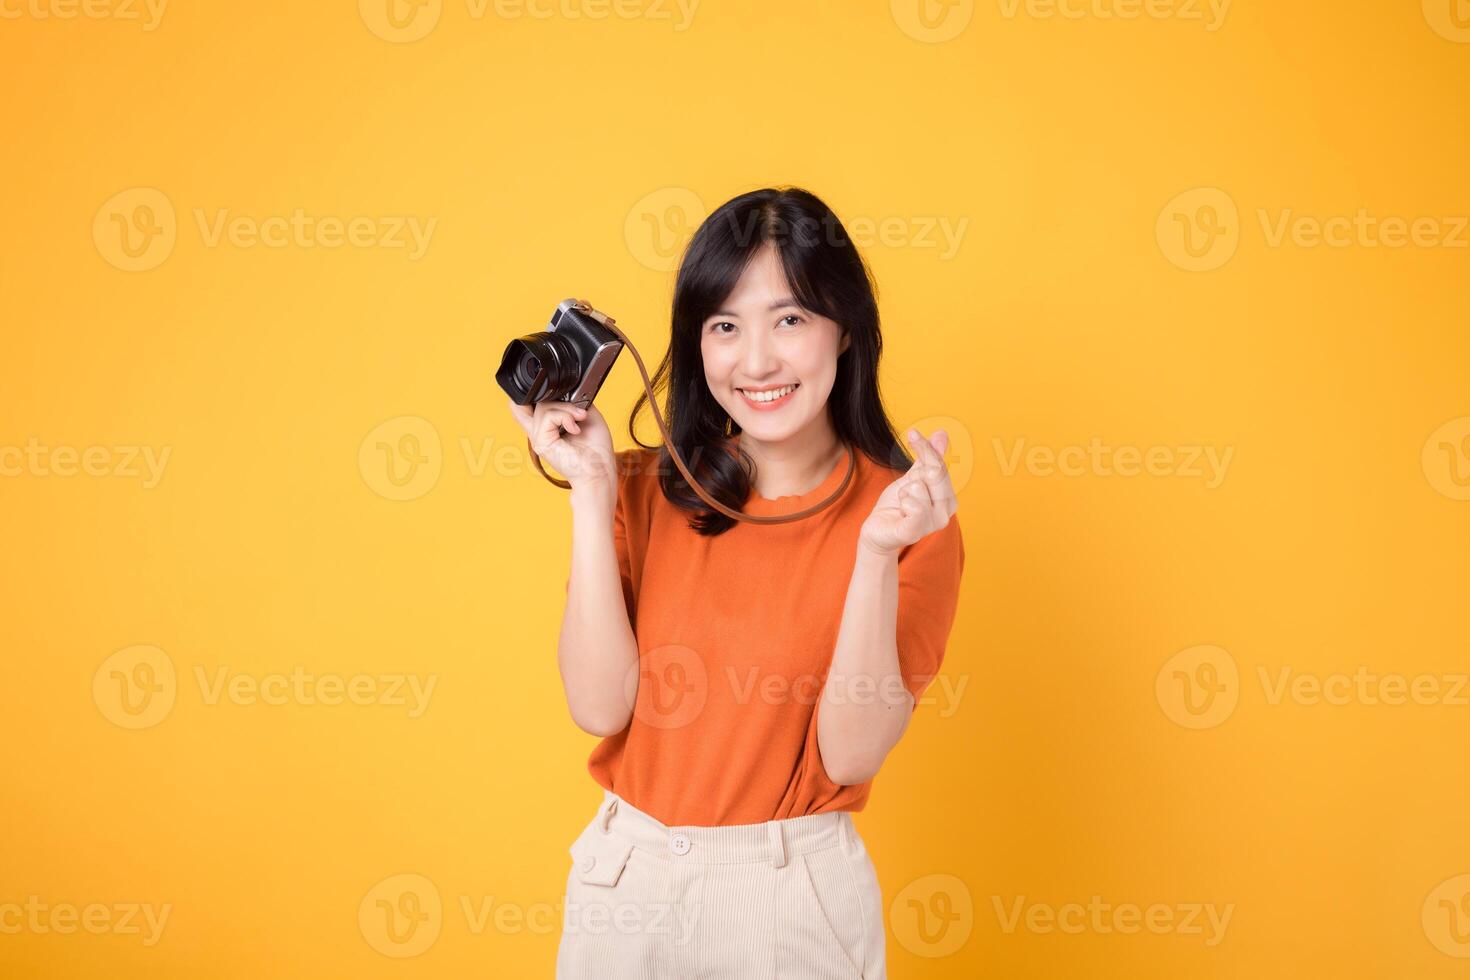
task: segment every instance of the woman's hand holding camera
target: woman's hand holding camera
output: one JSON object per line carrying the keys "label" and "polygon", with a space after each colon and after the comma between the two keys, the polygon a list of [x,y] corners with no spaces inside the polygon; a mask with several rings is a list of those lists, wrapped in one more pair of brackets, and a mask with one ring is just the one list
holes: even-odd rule
{"label": "woman's hand holding camera", "polygon": [[617,488],[617,474],[610,430],[595,405],[584,408],[566,401],[543,401],[527,407],[508,399],[511,412],[526,433],[533,449],[541,459],[561,474],[578,496],[587,491],[603,491],[615,505]]}
{"label": "woman's hand holding camera", "polygon": [[948,434],[941,429],[927,439],[915,429],[908,438],[915,451],[916,460],[907,472],[889,485],[881,494],[860,532],[860,545],[878,554],[896,554],[901,549],[946,526],[957,509],[957,499],[943,456],[948,444]]}

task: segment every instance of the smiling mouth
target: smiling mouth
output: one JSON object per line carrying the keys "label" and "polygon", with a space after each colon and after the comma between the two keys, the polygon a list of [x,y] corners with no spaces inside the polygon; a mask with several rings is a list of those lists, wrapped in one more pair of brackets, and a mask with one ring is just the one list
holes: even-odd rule
{"label": "smiling mouth", "polygon": [[763,391],[753,391],[741,388],[735,388],[748,402],[758,405],[770,405],[785,400],[800,387],[800,383],[795,383]]}

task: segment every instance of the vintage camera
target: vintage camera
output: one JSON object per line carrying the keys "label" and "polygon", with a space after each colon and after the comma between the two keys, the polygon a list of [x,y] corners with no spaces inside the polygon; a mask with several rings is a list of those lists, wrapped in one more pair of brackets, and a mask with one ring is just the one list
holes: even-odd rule
{"label": "vintage camera", "polygon": [[518,405],[534,404],[544,401],[567,401],[585,408],[593,401],[623,347],[620,337],[611,327],[615,322],[584,301],[572,298],[559,303],[545,331],[521,336],[508,344],[495,380]]}

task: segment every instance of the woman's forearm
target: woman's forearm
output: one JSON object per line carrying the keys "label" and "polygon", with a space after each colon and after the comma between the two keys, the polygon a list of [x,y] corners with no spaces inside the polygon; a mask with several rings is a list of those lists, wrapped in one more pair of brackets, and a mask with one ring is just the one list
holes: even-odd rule
{"label": "woman's forearm", "polygon": [[907,726],[913,707],[913,697],[903,685],[896,642],[898,595],[898,561],[896,553],[879,554],[859,544],[847,595],[831,667],[822,693],[818,723],[818,743],[827,776],[840,785],[858,784],[872,778]]}
{"label": "woman's forearm", "polygon": [[613,516],[600,489],[573,488],[571,492],[573,516],[572,555],[566,603],[558,644],[558,662],[568,705],[575,724],[592,735],[607,736],[622,730],[630,721],[636,688],[637,643],[628,615],[613,533]]}

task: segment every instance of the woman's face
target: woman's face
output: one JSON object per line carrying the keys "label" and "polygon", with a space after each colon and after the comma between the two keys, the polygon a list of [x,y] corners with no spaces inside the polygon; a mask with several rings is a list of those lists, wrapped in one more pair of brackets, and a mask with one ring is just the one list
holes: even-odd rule
{"label": "woman's face", "polygon": [[838,324],[801,308],[793,297],[774,247],[768,243],[756,253],[725,302],[701,325],[701,346],[706,381],[715,398],[749,438],[764,442],[780,442],[795,436],[824,415],[826,402],[835,378],[838,355],[846,349],[850,340]]}

